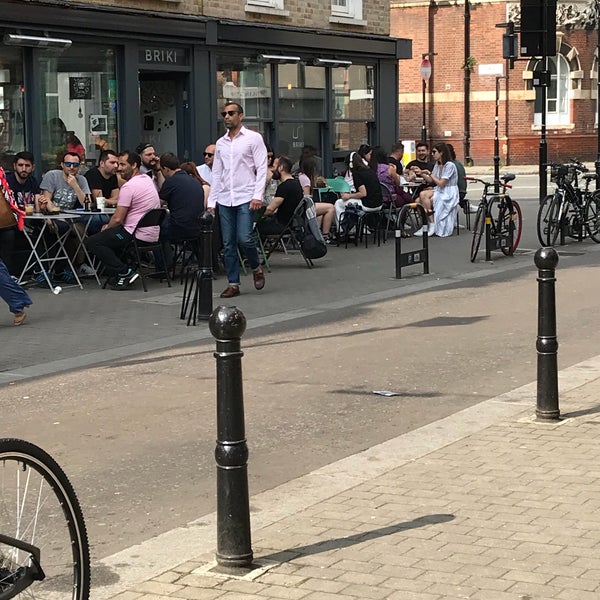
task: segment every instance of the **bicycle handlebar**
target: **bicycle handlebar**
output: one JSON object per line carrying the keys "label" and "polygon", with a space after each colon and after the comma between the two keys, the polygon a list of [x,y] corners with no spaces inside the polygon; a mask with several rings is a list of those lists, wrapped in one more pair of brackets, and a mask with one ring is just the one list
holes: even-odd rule
{"label": "bicycle handlebar", "polygon": [[[482,184],[486,187],[494,186],[495,182],[487,182],[481,179],[469,176],[466,176],[464,179],[469,182],[469,181],[474,182],[478,182]],[[499,185],[500,185],[505,188],[512,189],[512,185],[511,185],[505,181],[499,181]]]}

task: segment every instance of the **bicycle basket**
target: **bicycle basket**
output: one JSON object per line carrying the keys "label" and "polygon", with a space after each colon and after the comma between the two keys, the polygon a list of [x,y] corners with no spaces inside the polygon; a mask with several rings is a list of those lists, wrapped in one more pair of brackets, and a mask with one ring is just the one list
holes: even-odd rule
{"label": "bicycle basket", "polygon": [[567,166],[562,164],[551,164],[551,182],[556,183],[567,175],[569,170]]}

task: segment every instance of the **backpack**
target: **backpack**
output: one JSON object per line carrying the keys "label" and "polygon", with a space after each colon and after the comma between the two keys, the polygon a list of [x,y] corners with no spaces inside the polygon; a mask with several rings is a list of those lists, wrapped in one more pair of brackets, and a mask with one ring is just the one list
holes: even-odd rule
{"label": "backpack", "polygon": [[357,205],[350,204],[346,206],[344,211],[341,216],[339,222],[339,232],[342,237],[346,237],[355,233],[357,227],[360,219],[364,215],[364,211]]}
{"label": "backpack", "polygon": [[303,198],[304,209],[303,213],[304,219],[302,236],[300,242],[302,251],[308,259],[317,259],[326,255],[327,251],[327,247],[318,224],[316,216],[316,212],[313,200],[308,195]]}

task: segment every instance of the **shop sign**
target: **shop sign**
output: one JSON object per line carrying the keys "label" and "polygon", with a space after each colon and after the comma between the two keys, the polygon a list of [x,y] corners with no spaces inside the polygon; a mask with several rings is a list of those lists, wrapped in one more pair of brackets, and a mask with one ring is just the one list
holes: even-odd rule
{"label": "shop sign", "polygon": [[180,48],[146,47],[139,50],[139,59],[141,64],[166,65],[170,65],[187,66],[189,63],[188,54],[186,49]]}

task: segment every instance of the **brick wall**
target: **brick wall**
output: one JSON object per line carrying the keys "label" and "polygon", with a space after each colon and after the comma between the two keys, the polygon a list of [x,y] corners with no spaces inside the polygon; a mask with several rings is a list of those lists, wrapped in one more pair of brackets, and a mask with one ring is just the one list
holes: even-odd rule
{"label": "brick wall", "polygon": [[283,16],[246,12],[244,8],[246,4],[245,0],[183,0],[177,3],[158,0],[105,0],[101,2],[90,0],[79,0],[82,3],[148,10],[161,12],[232,19],[256,23],[277,24],[309,29],[318,29],[334,31],[384,35],[389,35],[390,25],[389,3],[385,0],[363,0],[363,20],[367,22],[367,26],[355,25],[348,23],[330,23],[331,3],[327,0],[285,0],[284,9],[289,12],[289,16]]}
{"label": "brick wall", "polygon": [[[435,6],[414,2],[407,6],[393,2],[391,6],[391,36],[413,38],[413,59],[400,62],[399,128],[402,139],[419,139],[422,125],[422,85],[419,72],[423,52],[437,52],[432,59],[433,73],[427,89],[426,104],[427,125],[430,139],[452,142],[460,158],[464,158],[463,148],[464,132],[464,45],[464,4]],[[563,40],[578,51],[581,72],[580,90],[573,92],[570,104],[571,126],[559,128],[548,126],[547,137],[549,160],[557,160],[572,156],[594,161],[597,151],[597,129],[595,125],[596,104],[589,91],[597,85],[590,77],[597,40],[597,31],[565,30]],[[506,82],[501,80],[501,99],[499,106],[500,157],[503,163],[521,164],[537,162],[540,130],[533,127],[534,103],[523,76],[529,61],[518,61],[513,70],[508,71],[509,100],[507,105],[504,93]],[[477,165],[492,164],[495,108],[495,75],[480,75],[478,65],[471,71],[470,118],[470,153]],[[502,35],[505,31],[494,26],[507,20],[506,5],[502,2],[475,2],[471,9],[470,55],[474,56],[479,66],[502,63]]]}

